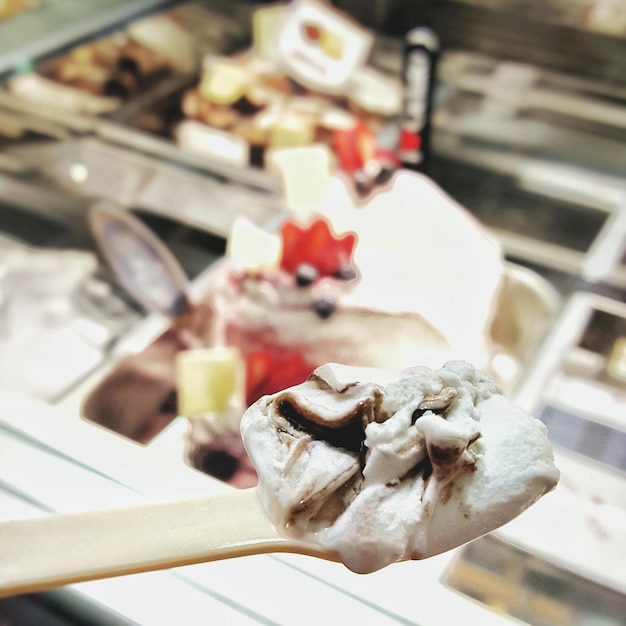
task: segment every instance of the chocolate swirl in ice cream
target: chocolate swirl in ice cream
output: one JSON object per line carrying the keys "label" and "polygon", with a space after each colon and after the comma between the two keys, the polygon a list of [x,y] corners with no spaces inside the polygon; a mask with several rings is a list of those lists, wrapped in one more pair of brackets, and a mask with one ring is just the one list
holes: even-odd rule
{"label": "chocolate swirl in ice cream", "polygon": [[245,413],[241,426],[246,446],[259,475],[259,495],[271,520],[288,535],[333,549],[350,569],[365,574],[398,560],[424,558],[457,546],[487,532],[512,519],[555,485],[558,477],[544,425],[505,398],[493,378],[463,362],[451,362],[438,371],[421,366],[402,370],[383,370],[329,364],[316,369],[305,383],[260,400]]}

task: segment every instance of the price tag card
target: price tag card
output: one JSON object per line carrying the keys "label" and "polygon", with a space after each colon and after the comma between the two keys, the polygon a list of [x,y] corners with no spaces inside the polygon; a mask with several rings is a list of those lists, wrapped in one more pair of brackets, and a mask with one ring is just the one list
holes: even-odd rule
{"label": "price tag card", "polygon": [[286,10],[276,29],[274,55],[277,62],[293,79],[309,88],[329,93],[342,93],[347,89],[350,79],[367,61],[374,39],[371,33],[335,9],[317,0],[296,0]]}

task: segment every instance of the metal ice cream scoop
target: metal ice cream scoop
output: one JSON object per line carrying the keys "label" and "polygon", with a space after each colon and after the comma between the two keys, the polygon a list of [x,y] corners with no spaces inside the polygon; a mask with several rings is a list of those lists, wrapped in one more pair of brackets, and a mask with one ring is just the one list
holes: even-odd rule
{"label": "metal ice cream scoop", "polygon": [[171,318],[178,319],[184,317],[189,309],[190,303],[188,293],[189,286],[187,277],[182,267],[164,243],[146,226],[128,211],[117,207],[109,203],[100,203],[92,207],[89,217],[90,228],[103,255],[115,274],[120,283],[128,293],[133,298],[148,312],[158,312]]}

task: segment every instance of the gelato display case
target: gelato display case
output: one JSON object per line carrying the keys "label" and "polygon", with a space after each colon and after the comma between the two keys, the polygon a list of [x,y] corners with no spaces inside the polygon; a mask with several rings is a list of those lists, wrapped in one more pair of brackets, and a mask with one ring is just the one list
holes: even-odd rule
{"label": "gelato display case", "polygon": [[[240,486],[235,471],[216,477],[213,464],[195,461],[189,444],[205,436],[180,409],[177,361],[181,353],[214,345],[215,303],[227,275],[231,289],[233,259],[257,262],[291,219],[298,200],[285,183],[279,152],[314,142],[334,165],[349,163],[341,178],[357,211],[366,216],[398,179],[356,195],[359,167],[368,155],[385,162],[399,136],[403,40],[378,29],[358,92],[329,96],[255,64],[258,92],[221,94],[219,77],[241,88],[241,69],[264,40],[280,7],[263,3],[134,1],[86,3],[51,0],[0,20],[0,518],[13,519],[222,494]],[[426,332],[391,309],[409,285],[418,314],[442,301],[443,279],[422,285],[402,266],[421,245],[438,261],[420,264],[440,270],[459,291],[439,311],[464,316],[453,328],[471,327],[472,301],[463,301],[470,283],[481,297],[492,266],[482,275],[476,258],[446,262],[479,231],[497,245],[501,274],[485,333],[486,363],[510,396],[546,424],[562,477],[557,489],[508,525],[466,546],[423,561],[403,563],[360,577],[338,564],[296,555],[259,555],[69,585],[62,589],[0,601],[0,615],[47,615],[61,623],[125,624],[206,623],[318,624],[321,620],[430,626],[460,622],[500,626],[525,623],[535,626],[624,623],[626,584],[621,558],[626,547],[625,477],[626,421],[626,183],[624,86],[488,55],[484,51],[442,49],[435,94],[428,175],[444,196],[430,196],[418,185],[394,198],[384,219],[357,240],[354,269],[338,262],[320,280],[290,268],[287,288],[263,265],[264,281],[245,283],[238,295],[269,294],[290,312],[317,306],[316,315],[296,324],[314,344],[327,340],[317,327],[337,312],[317,305],[350,290],[355,270],[386,297],[369,308],[390,318],[372,331],[350,308],[347,324],[365,353],[415,341],[444,335],[445,323]],[[165,313],[145,305],[141,291],[123,282],[93,226],[93,215],[102,207],[146,230],[176,268],[183,296]],[[284,106],[273,120],[289,119],[262,150],[248,123],[281,89]],[[192,140],[203,144],[207,127],[229,132],[218,151],[181,147],[176,129],[192,123]],[[429,215],[400,216],[404,207],[424,197],[441,211],[424,231],[419,225]],[[299,376],[302,360],[255,361],[264,377],[276,367]],[[457,234],[453,211],[445,229],[441,216],[458,202],[472,227]],[[314,45],[337,51],[324,29],[303,31]],[[230,141],[235,134],[247,142],[249,159],[233,158]],[[152,261],[143,267],[146,287],[160,288]],[[300,181],[317,198],[316,172],[313,167]],[[243,220],[253,237],[235,245],[233,237]],[[288,334],[290,318],[278,317],[266,325]],[[395,257],[389,272],[378,255],[392,249]],[[361,131],[347,139],[342,125],[356,121]],[[353,162],[345,158],[352,141],[361,147]],[[207,95],[227,98],[219,107],[201,100]],[[373,93],[393,104],[383,112]],[[366,241],[376,255],[358,255]],[[341,251],[341,228],[331,238]],[[442,30],[443,44],[455,38]]]}
{"label": "gelato display case", "polygon": [[[125,362],[143,357],[148,367],[172,364],[174,355],[157,350],[171,322],[158,313],[142,317],[117,339],[100,366],[55,402],[38,403],[6,389],[1,395],[0,427],[4,444],[12,453],[4,457],[2,476],[7,499],[32,502],[28,514],[115,506],[151,499],[175,498],[223,492],[225,485],[185,464],[183,452],[189,425],[170,410],[161,412],[170,416],[146,437],[100,423],[85,414],[85,402],[101,384],[114,379]],[[419,583],[434,587],[428,591],[448,598],[451,592],[439,582],[453,555],[449,554],[422,562],[421,572],[406,572],[405,564],[377,573],[375,587],[398,590],[393,602],[367,585],[367,590],[350,573],[333,564],[307,561],[306,557],[249,557],[235,561],[194,566],[156,575],[138,575],[130,579],[85,583],[53,593],[49,603],[65,612],[89,610],[92,604],[142,623],[159,623],[152,607],[146,607],[141,598],[165,588],[177,598],[187,598],[196,605],[204,601],[192,598],[206,593],[224,614],[234,611],[232,619],[258,621],[288,622],[294,610],[290,605],[268,604],[265,594],[242,597],[235,582],[251,576],[266,577],[269,567],[275,580],[287,577],[295,595],[298,589],[315,587],[318,597],[329,597],[327,606],[339,604],[344,610],[391,623],[416,623],[439,618],[441,610],[426,606],[418,615],[412,603],[399,603],[404,587]],[[557,315],[561,301],[553,288],[536,273],[512,264],[506,267],[506,287],[492,332],[503,352],[502,357],[515,357],[524,371]],[[193,238],[180,237],[180,233],[193,232],[189,225],[155,212],[130,208],[131,212],[160,235],[189,274],[190,296],[197,302],[210,293],[214,278],[209,250],[211,242],[207,230],[196,230]],[[474,612],[480,620],[485,609],[462,596],[452,595],[446,610],[450,619],[459,612]],[[117,599],[122,583],[127,590],[136,584],[141,590],[132,602],[126,594]],[[161,389],[153,384],[150,396],[157,388],[166,403],[174,388]],[[506,623],[506,618],[496,613],[488,613],[494,624]],[[28,470],[23,464],[46,472],[45,482],[37,471]],[[196,243],[204,256],[190,255]],[[194,270],[205,263],[208,269],[194,276]],[[85,189],[79,203],[90,203]],[[231,192],[238,198],[242,190],[236,186]],[[144,396],[140,385],[135,392],[137,398]],[[24,516],[23,509],[16,505],[18,512],[11,515]],[[227,197],[229,188],[219,188]],[[311,623],[320,618],[311,614]]]}

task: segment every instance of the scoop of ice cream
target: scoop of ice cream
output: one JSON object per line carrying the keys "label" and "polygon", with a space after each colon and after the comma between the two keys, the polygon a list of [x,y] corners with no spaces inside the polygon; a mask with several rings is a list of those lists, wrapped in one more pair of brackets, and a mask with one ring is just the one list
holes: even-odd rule
{"label": "scoop of ice cream", "polygon": [[506,398],[492,377],[464,362],[451,361],[438,371],[423,367],[389,370],[329,364],[317,368],[305,383],[260,399],[242,417],[242,433],[246,447],[259,476],[259,496],[269,518],[288,535],[335,551],[350,570],[368,574],[397,560],[426,558],[458,546],[488,532],[514,518],[557,484],[559,475],[544,425]]}

